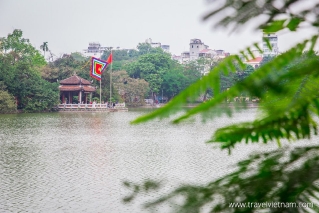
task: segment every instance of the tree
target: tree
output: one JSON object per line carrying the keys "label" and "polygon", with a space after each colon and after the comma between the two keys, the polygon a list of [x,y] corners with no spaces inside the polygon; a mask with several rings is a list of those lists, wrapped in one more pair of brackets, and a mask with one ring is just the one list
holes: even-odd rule
{"label": "tree", "polygon": [[270,56],[265,56],[265,58],[264,56],[261,62],[260,65],[261,66],[274,59],[274,57]]}
{"label": "tree", "polygon": [[[113,60],[112,66],[112,70],[117,71],[123,70],[126,66],[126,64],[130,64],[133,61],[137,61],[138,57],[146,54],[153,54],[157,53],[162,54],[165,52],[160,48],[155,48],[151,47],[151,45],[147,43],[139,43],[137,47],[137,50],[133,49],[120,49],[112,50]],[[102,60],[106,60],[110,54],[111,52],[111,48],[107,48],[107,50],[103,52],[103,54],[101,57]]]}
{"label": "tree", "polygon": [[151,45],[147,43],[139,43],[137,47],[139,54],[140,55],[148,54],[151,53],[151,49],[152,49]]}
{"label": "tree", "polygon": [[160,47],[155,47],[155,48],[150,45],[152,44],[146,43],[140,43],[137,45],[138,53],[139,55],[152,54],[156,54],[156,53],[161,54],[165,53],[164,52],[162,48]]}
{"label": "tree", "polygon": [[180,93],[179,92],[186,88],[187,80],[186,76],[184,75],[183,74],[182,70],[174,69],[175,70],[171,69],[172,70],[168,70],[163,76],[163,80],[162,87],[165,92],[165,95],[169,97],[167,98],[170,99],[176,95]]}
{"label": "tree", "polygon": [[114,87],[120,96],[121,97],[121,101],[125,101],[126,102],[128,106],[142,106],[144,103],[144,98],[149,89],[149,84],[143,79],[138,79],[130,78],[126,71],[118,71],[112,74],[112,78],[114,83]]}
{"label": "tree", "polygon": [[23,33],[21,30],[15,29],[13,32],[6,37],[1,39],[0,48],[1,51],[3,51],[8,61],[10,58],[10,63],[13,65],[18,62],[22,62],[22,61],[27,63],[31,66],[42,66],[46,65],[46,61],[45,61],[44,57],[42,57],[38,50],[37,50],[30,44],[29,39],[26,39],[22,37]]}
{"label": "tree", "polygon": [[83,56],[82,53],[78,52],[73,52],[75,53],[71,53],[71,55],[74,59],[74,60],[82,62],[85,61],[86,62],[91,58]]}
{"label": "tree", "polygon": [[43,42],[43,43],[40,47],[41,51],[42,49],[44,53],[44,59],[45,57],[45,51],[46,53],[49,49],[48,48],[48,42]]}
{"label": "tree", "polygon": [[[212,58],[200,57],[199,59],[192,61],[188,62],[185,67],[185,75],[187,76],[188,82],[187,86],[188,86],[197,81],[201,76],[206,75],[209,71],[210,70],[219,63],[219,59]],[[213,94],[211,89],[207,89],[209,90],[204,91],[200,98],[199,98],[195,101],[206,101],[208,96],[210,95],[212,96]],[[223,88],[223,83],[222,86]]]}
{"label": "tree", "polygon": [[89,79],[90,77],[89,71],[90,69],[89,58],[86,58],[82,56],[78,53],[73,53],[70,55],[66,55],[66,54],[52,62],[50,62],[45,66],[40,68],[41,75],[44,79],[50,82],[57,82],[57,81],[65,79],[75,74],[85,79]]}
{"label": "tree", "polygon": [[1,114],[6,113],[11,113],[16,112],[17,107],[16,106],[16,102],[13,96],[6,91],[6,87],[3,82],[0,81],[0,112]]}
{"label": "tree", "polygon": [[164,53],[153,53],[149,54],[145,54],[139,57],[138,60],[131,63],[127,64],[126,69],[130,76],[130,77],[135,78],[143,78],[149,83],[151,92],[156,94],[159,93],[163,80],[163,76],[165,72],[171,68],[172,68],[174,63],[168,54]]}
{"label": "tree", "polygon": [[240,81],[241,81],[245,79],[249,76],[254,72],[254,68],[250,65],[248,65],[244,68],[246,69],[237,69],[236,73],[236,77],[235,77],[237,82]]}
{"label": "tree", "polygon": [[[269,61],[251,73],[248,77],[237,82],[227,90],[221,90],[221,74],[228,76],[231,73],[237,73],[235,63],[243,70],[247,67],[238,55],[230,56],[213,68],[209,74],[205,76],[182,92],[166,105],[151,113],[137,119],[132,123],[139,123],[159,117],[164,117],[179,111],[188,100],[198,97],[203,91],[211,88],[214,92],[214,98],[193,108],[177,118],[172,122],[177,123],[197,114],[210,115],[212,117],[225,113],[232,114],[235,109],[228,107],[221,107],[216,113],[216,107],[228,98],[233,98],[243,93],[261,98],[259,116],[255,121],[236,124],[219,129],[214,134],[210,142],[219,143],[221,148],[231,151],[239,142],[251,143],[276,141],[280,148],[282,139],[290,141],[298,139],[311,138],[313,134],[317,134],[318,128],[317,119],[313,118],[319,115],[319,101],[318,97],[319,85],[319,58],[315,53],[314,48],[317,44],[318,34],[297,44],[289,50]],[[204,206],[210,208],[210,212],[255,212],[259,210],[258,206],[247,206],[240,208],[231,208],[229,203],[238,202],[244,203],[267,202],[277,202],[285,204],[276,209],[273,205],[264,207],[267,212],[319,212],[318,206],[312,206],[312,209],[294,208],[286,204],[296,202],[313,202],[318,203],[319,159],[318,152],[319,146],[282,148],[274,151],[252,155],[247,159],[238,163],[236,171],[219,179],[203,185],[186,185],[178,188],[172,192],[151,202],[146,206],[152,206],[164,203],[174,203],[176,197],[185,199],[178,199],[179,212],[200,212]],[[312,1],[312,5],[306,5],[298,10],[290,9],[303,0],[292,0],[280,1],[282,5],[275,0],[258,1],[254,0],[230,0],[228,1],[217,1],[213,10],[204,17],[205,20],[211,18],[218,21],[214,26],[221,27],[231,27],[234,31],[249,22],[256,21],[260,16],[264,18],[258,29],[268,33],[273,33],[285,30],[295,31],[304,25],[319,29],[319,1]],[[127,197],[126,201],[132,200],[138,191],[156,188],[156,183],[148,182],[140,186],[128,183],[126,185],[135,190],[131,196]],[[255,58],[249,47],[242,52],[245,58]],[[238,110],[245,110],[245,104]],[[227,11],[237,11],[230,15]],[[261,50],[258,44],[253,45]]]}
{"label": "tree", "polygon": [[2,81],[8,93],[14,96],[18,104],[18,108],[28,112],[50,110],[58,103],[59,95],[57,83],[50,83],[42,79],[40,71],[46,64],[44,58],[29,42],[29,40],[22,37],[23,34],[21,30],[14,30],[13,33],[2,39],[0,46],[0,48],[5,53],[0,55],[0,81]]}
{"label": "tree", "polygon": [[[136,59],[138,56],[138,52],[135,50],[129,49],[131,50],[124,49],[122,50],[112,50],[113,60],[116,61],[124,61]],[[102,56],[101,58],[102,60],[106,60],[110,54],[111,52],[111,50],[107,50],[105,51],[104,51]]]}

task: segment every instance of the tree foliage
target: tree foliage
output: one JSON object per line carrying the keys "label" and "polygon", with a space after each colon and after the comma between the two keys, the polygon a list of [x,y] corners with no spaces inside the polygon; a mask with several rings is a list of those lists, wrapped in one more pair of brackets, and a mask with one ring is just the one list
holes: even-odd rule
{"label": "tree foliage", "polygon": [[83,56],[82,53],[78,52],[73,52],[72,54],[71,52],[71,56],[75,59],[74,60],[82,62],[87,62],[88,58],[88,57]]}
{"label": "tree foliage", "polygon": [[187,78],[183,73],[181,69],[171,69],[164,73],[163,78],[162,88],[165,88],[165,93],[168,97],[168,99],[170,99],[176,95],[181,91],[186,88],[186,84]]}
{"label": "tree foliage", "polygon": [[126,68],[131,78],[143,78],[149,83],[151,91],[155,93],[159,93],[161,86],[163,82],[163,77],[164,73],[172,67],[172,60],[171,60],[169,55],[164,53],[153,53],[149,54],[146,54],[139,57],[138,60],[131,63],[126,66]]}
{"label": "tree foliage", "polygon": [[[260,23],[257,29],[262,29],[266,32],[276,32],[286,28],[291,31],[296,31],[303,24],[317,28],[319,25],[319,20],[316,18],[308,18],[311,17],[318,17],[319,13],[318,11],[319,5],[319,1],[314,0],[296,10],[296,6],[298,7],[304,1],[300,0],[284,0],[286,1],[268,0],[261,1],[253,0],[239,0],[217,1],[210,1],[214,7],[212,11],[206,14],[203,19],[206,20],[213,20],[218,17],[216,22],[214,24],[215,27],[231,28],[234,30],[239,29],[250,21],[260,22]],[[262,16],[264,21],[259,21]]]}
{"label": "tree foliage", "polygon": [[4,83],[0,81],[0,113],[12,113],[16,112],[17,109],[16,104],[15,98],[10,94],[6,91],[6,87]]}
{"label": "tree foliage", "polygon": [[[0,48],[3,52],[0,56],[0,79],[6,88],[8,93],[14,96],[17,101],[18,108],[28,112],[49,110],[58,103],[59,96],[58,89],[58,85],[55,83],[50,83],[42,79],[39,70],[45,66],[46,62],[41,54],[30,44],[29,40],[22,37],[23,34],[21,30],[14,30],[12,34],[10,34],[5,38],[1,39]],[[11,108],[9,108],[11,112]]]}
{"label": "tree foliage", "polygon": [[76,74],[88,80],[90,76],[89,73],[90,68],[88,63],[89,59],[89,58],[80,59],[77,55],[74,56],[78,59],[76,59],[71,55],[64,54],[63,56],[59,58],[45,66],[40,70],[42,77],[46,80],[50,82],[57,82],[57,81],[65,79],[75,74]]}
{"label": "tree foliage", "polygon": [[[112,65],[112,69],[114,72],[126,70],[130,77],[130,78],[137,79],[144,79],[148,84],[147,88],[150,92],[148,96],[156,97],[163,93],[163,96],[169,99],[176,95],[181,91],[201,77],[203,66],[206,66],[210,63],[203,63],[204,59],[199,60],[201,63],[193,62],[185,65],[179,64],[176,61],[172,60],[170,54],[164,52],[162,48],[158,47],[154,48],[148,43],[139,43],[136,49],[118,49],[112,50],[113,60]],[[111,52],[110,47],[102,54],[102,59],[106,60]],[[110,66],[106,69],[110,71]]]}
{"label": "tree foliage", "polygon": [[130,78],[126,71],[118,71],[112,74],[112,78],[114,83],[114,87],[117,91],[121,98],[121,101],[123,101],[129,106],[142,106],[144,103],[144,98],[147,93],[149,89],[149,84],[143,79],[138,79]]}
{"label": "tree foliage", "polygon": [[10,58],[12,64],[14,64],[18,61],[23,61],[29,63],[30,65],[37,66],[41,66],[46,64],[45,60],[44,59],[41,55],[39,51],[37,50],[30,44],[29,39],[22,38],[23,32],[20,30],[15,29],[10,35],[9,33],[7,37],[1,39],[0,48],[1,52],[2,50],[6,56],[11,56]]}
{"label": "tree foliage", "polygon": [[44,53],[44,57],[45,59],[45,54],[48,50],[49,52],[48,43],[49,42],[43,42],[43,43],[40,47],[41,51],[42,49]]}
{"label": "tree foliage", "polygon": [[[199,80],[183,91],[162,108],[136,119],[133,123],[138,123],[158,118],[163,118],[178,112],[183,111],[182,115],[173,120],[174,124],[201,113],[205,119],[213,118],[221,114],[234,115],[235,110],[244,110],[248,107],[244,104],[239,107],[218,107],[228,99],[236,97],[244,93],[250,96],[259,97],[261,101],[258,116],[255,121],[236,124],[218,129],[213,135],[210,142],[219,144],[221,148],[231,150],[240,142],[251,143],[276,141],[281,147],[281,140],[294,141],[300,139],[308,139],[317,134],[318,129],[317,118],[319,114],[319,101],[318,97],[319,85],[319,58],[316,54],[315,47],[319,36],[315,35],[303,40],[287,51],[272,59],[265,59],[262,66],[253,71],[244,64],[239,55],[230,56],[213,68],[208,75],[204,76]],[[319,174],[316,168],[318,163],[317,147],[286,147],[271,152],[252,155],[248,159],[238,163],[236,171],[206,185],[184,185],[146,205],[153,206],[162,203],[173,203],[176,197],[183,197],[182,202],[178,202],[178,208],[173,212],[201,212],[203,207],[208,206],[211,212],[255,212],[260,209],[256,206],[251,208],[231,208],[228,203],[239,202],[318,202],[318,188]],[[204,19],[219,17],[219,21],[214,24],[218,27],[232,27],[237,30],[251,20],[256,20],[260,16],[267,17],[259,26],[264,32],[295,31],[301,26],[319,27],[318,1],[313,1],[298,10],[292,7],[302,4],[302,0],[288,0],[284,1],[268,0],[263,1],[251,0],[230,0],[228,1],[215,1],[213,11],[207,14]],[[214,98],[202,103],[191,109],[184,111],[183,107],[189,100],[193,100],[209,89],[213,90]],[[223,78],[238,74],[236,66],[251,73],[247,78],[235,80],[233,85],[227,90],[222,89]],[[318,212],[318,208],[312,205],[313,209],[295,208],[265,208],[266,212]],[[256,44],[251,45],[253,46],[241,52],[246,59],[255,58],[251,50],[253,48],[262,49]],[[225,11],[234,11],[230,13]]]}

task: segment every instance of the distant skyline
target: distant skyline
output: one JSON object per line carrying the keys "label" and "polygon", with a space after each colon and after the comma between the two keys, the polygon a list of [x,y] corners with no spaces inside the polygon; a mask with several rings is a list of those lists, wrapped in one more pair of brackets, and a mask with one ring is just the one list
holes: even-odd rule
{"label": "distant skyline", "polygon": [[[137,44],[150,38],[155,42],[170,45],[170,52],[177,55],[188,50],[190,39],[199,38],[212,49],[223,49],[231,53],[236,53],[256,42],[261,42],[262,32],[254,31],[252,25],[248,25],[244,30],[230,34],[221,29],[213,29],[211,21],[201,21],[203,17],[211,7],[205,0],[154,0],[150,1],[140,0],[131,1],[127,0],[94,0],[90,1],[84,0],[48,0],[44,1],[32,0],[0,0],[0,37],[5,37],[15,29],[21,29],[24,37],[30,39],[31,43],[38,49],[43,42],[48,42],[48,46],[55,55],[59,56],[64,53],[83,52],[90,42],[98,42],[103,46],[108,46],[126,48],[136,48]],[[315,33],[309,30],[305,30],[300,32],[279,34],[279,51],[283,52],[301,40]]]}

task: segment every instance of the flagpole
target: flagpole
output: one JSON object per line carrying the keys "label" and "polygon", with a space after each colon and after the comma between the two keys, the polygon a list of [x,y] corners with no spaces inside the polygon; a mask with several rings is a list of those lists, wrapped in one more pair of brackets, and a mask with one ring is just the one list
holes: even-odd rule
{"label": "flagpole", "polygon": [[[111,100],[112,94],[112,64],[114,63],[111,63],[110,74],[110,105],[111,103],[111,102],[112,98]],[[112,54],[112,48],[111,50],[111,56]],[[112,107],[111,104],[110,106]]]}
{"label": "flagpole", "polygon": [[[100,85],[100,109],[101,107],[101,101],[102,103],[101,98],[101,88],[102,74],[102,70],[101,72]],[[100,60],[101,58],[101,52],[100,54]]]}
{"label": "flagpole", "polygon": [[101,73],[100,86],[100,109],[101,107],[101,85],[102,77],[102,73]]}

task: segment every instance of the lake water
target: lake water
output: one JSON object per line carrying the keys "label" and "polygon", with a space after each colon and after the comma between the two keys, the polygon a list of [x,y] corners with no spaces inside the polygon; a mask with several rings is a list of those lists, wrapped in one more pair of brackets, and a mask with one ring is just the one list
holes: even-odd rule
{"label": "lake water", "polygon": [[182,183],[205,183],[230,171],[230,166],[239,160],[245,158],[252,150],[256,149],[256,145],[241,145],[236,148],[233,155],[229,156],[227,151],[222,151],[213,144],[206,143],[215,129],[234,122],[252,120],[256,113],[256,108],[238,114],[235,118],[221,117],[203,124],[199,119],[192,119],[178,125],[172,125],[166,120],[150,122],[138,125],[129,125],[130,121],[146,112],[146,110],[138,110],[126,112],[107,113],[99,112],[80,112],[0,115],[0,212],[100,212],[123,213],[148,212],[141,207],[143,202],[138,200],[132,204],[124,205],[121,199],[130,193],[122,184],[125,180],[140,182],[149,179],[164,181],[166,188],[170,190]]}

